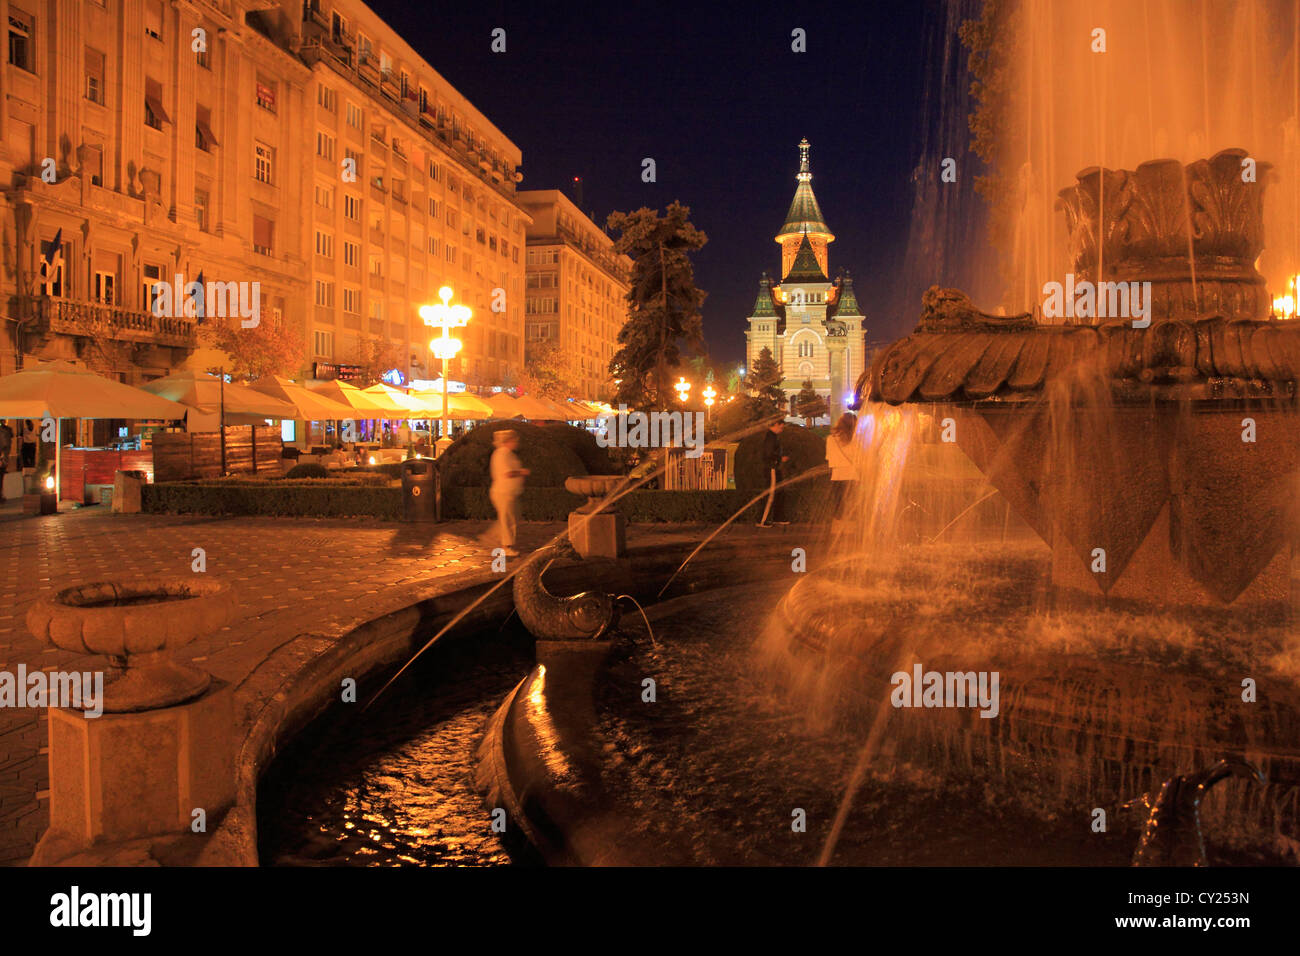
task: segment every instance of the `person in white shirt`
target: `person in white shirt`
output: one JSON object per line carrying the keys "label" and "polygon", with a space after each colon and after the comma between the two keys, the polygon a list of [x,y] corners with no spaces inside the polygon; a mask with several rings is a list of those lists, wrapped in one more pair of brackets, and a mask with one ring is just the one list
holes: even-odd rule
{"label": "person in white shirt", "polygon": [[852,484],[859,479],[858,462],[859,449],[854,440],[857,418],[853,412],[844,412],[837,421],[827,438],[825,458],[831,469],[833,516],[838,519],[843,517],[844,503]]}
{"label": "person in white shirt", "polygon": [[501,429],[493,434],[494,449],[490,461],[490,484],[489,497],[497,513],[501,544],[508,556],[514,556],[518,553],[515,549],[519,502],[524,486],[524,478],[529,474],[516,454],[519,443],[518,433],[509,429]]}

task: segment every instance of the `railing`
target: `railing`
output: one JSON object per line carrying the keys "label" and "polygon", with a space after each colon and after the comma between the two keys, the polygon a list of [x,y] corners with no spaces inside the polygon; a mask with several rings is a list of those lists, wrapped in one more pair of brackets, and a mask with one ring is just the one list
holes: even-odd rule
{"label": "railing", "polygon": [[193,318],[158,316],[152,313],[98,302],[42,296],[24,296],[24,311],[33,321],[33,331],[89,337],[101,337],[115,340],[147,342],[163,345],[192,348],[197,345],[196,324]]}

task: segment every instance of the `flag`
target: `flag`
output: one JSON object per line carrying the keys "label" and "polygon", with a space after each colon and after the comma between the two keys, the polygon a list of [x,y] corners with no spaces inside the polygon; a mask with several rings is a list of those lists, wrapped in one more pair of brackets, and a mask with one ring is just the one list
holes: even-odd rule
{"label": "flag", "polygon": [[41,266],[46,276],[50,277],[63,262],[63,256],[61,236],[62,232],[60,227],[51,243],[42,245],[41,260]]}
{"label": "flag", "polygon": [[197,319],[201,320],[205,318],[204,307],[204,292],[205,288],[203,271],[201,270],[196,280],[199,287],[200,292],[196,299],[196,310],[195,315]]}

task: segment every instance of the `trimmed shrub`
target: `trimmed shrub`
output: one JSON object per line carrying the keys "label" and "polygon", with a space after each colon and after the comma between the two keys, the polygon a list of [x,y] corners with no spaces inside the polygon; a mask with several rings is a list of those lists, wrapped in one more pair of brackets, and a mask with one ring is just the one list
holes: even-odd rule
{"label": "trimmed shrub", "polygon": [[310,482],[292,482],[285,480],[265,483],[244,482],[227,484],[163,483],[143,486],[142,492],[142,510],[148,513],[170,513],[216,515],[345,517],[352,516],[372,517],[384,520],[397,520],[401,515],[401,489],[322,481]]}
{"label": "trimmed shrub", "polygon": [[561,423],[549,423],[538,426],[546,436],[571,450],[581,461],[590,475],[609,475],[623,473],[611,458],[608,449],[602,447],[597,443],[595,435],[585,429]]}
{"label": "trimmed shrub", "polygon": [[562,488],[565,477],[589,474],[581,458],[565,442],[578,440],[568,436],[560,437],[559,428],[578,431],[570,426],[542,426],[510,421],[494,421],[473,428],[450,445],[439,460],[444,487],[486,487],[490,484],[489,463],[493,447],[493,434],[500,429],[514,429],[520,436],[518,454],[524,467],[531,471],[526,483],[532,487]]}
{"label": "trimmed shrub", "polygon": [[285,475],[285,479],[320,478],[329,478],[329,471],[325,467],[317,463],[301,463],[293,466]]}
{"label": "trimmed shrub", "polygon": [[[812,434],[808,429],[787,423],[780,437],[783,454],[791,459],[784,465],[784,476],[789,478],[808,470],[825,464],[825,439]],[[762,448],[767,429],[741,439],[736,453],[735,470],[736,489],[757,491],[767,486],[769,479],[762,460]]]}

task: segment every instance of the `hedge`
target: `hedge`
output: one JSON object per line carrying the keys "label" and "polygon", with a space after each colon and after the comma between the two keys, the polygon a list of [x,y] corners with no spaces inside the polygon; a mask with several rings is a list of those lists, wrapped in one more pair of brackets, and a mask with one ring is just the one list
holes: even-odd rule
{"label": "hedge", "polygon": [[[144,486],[142,507],[145,512],[218,515],[364,517],[395,521],[402,517],[401,488],[348,485],[329,480],[293,482],[282,480],[260,484],[245,482],[234,484],[163,483]],[[620,498],[619,509],[633,523],[667,522],[721,524],[757,494],[751,491],[664,491],[636,490]],[[523,520],[562,521],[585,500],[560,488],[525,488],[521,510]],[[827,519],[829,479],[823,476],[787,490],[787,516],[793,521],[822,521]],[[443,488],[443,512],[446,519],[492,520],[495,516],[485,488],[455,487]],[[740,521],[756,520],[763,501],[759,501]]]}

